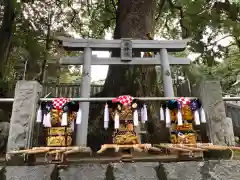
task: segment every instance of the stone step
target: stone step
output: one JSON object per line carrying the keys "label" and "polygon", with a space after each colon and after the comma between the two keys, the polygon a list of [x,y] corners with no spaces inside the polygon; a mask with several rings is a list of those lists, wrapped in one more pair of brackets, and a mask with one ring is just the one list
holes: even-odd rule
{"label": "stone step", "polygon": [[157,162],[133,163],[124,163],[102,164],[96,164],[98,163],[90,164],[72,165],[66,166],[48,165],[34,166],[12,166],[0,167],[0,179],[3,180],[72,180],[143,180],[204,180],[226,179],[233,180],[239,180],[240,174],[240,161],[236,160],[210,160],[212,161],[188,162],[166,163]]}

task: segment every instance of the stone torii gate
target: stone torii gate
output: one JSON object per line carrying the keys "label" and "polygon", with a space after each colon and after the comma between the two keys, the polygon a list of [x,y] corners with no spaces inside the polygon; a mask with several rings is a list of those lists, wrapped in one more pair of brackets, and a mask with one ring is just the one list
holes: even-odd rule
{"label": "stone torii gate", "polygon": [[[190,64],[190,60],[187,58],[182,58],[170,56],[167,52],[179,52],[183,51],[186,47],[188,40],[142,40],[122,39],[118,40],[82,39],[77,39],[62,37],[56,38],[62,42],[62,46],[65,50],[70,51],[84,51],[83,55],[75,57],[64,57],[60,59],[60,64],[65,65],[83,65],[83,77],[81,87],[81,94],[80,94],[82,98],[90,98],[91,74],[91,65],[148,65],[161,65],[162,69],[162,73],[164,90],[164,97],[174,97],[173,85],[170,68],[170,64],[174,64],[183,65]],[[80,106],[82,110],[82,121],[81,125],[78,125],[77,130],[76,145],[86,146],[87,144],[88,119],[89,115],[89,102],[81,102]],[[114,49],[121,49],[121,57],[117,58],[100,58],[92,55],[92,50],[99,51],[111,51]],[[141,58],[132,56],[133,49],[137,49],[144,52],[157,52],[157,55],[155,57],[147,58]]]}

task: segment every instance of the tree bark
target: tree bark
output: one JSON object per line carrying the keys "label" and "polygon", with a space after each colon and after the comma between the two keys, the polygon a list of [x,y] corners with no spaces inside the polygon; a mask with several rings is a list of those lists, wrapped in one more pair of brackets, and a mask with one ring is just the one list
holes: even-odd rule
{"label": "tree bark", "polygon": [[[159,96],[161,95],[157,83],[157,75],[156,71],[155,66],[147,65],[138,65],[134,66],[120,65],[110,65],[107,77],[104,86],[103,91],[97,96],[108,97],[116,97],[120,95],[130,95],[134,97]],[[155,22],[154,21],[155,14],[156,4],[155,0],[119,0],[118,5],[116,19],[116,25],[114,33],[114,39],[126,38],[139,39],[147,39],[147,33],[153,32]],[[149,134],[148,140],[154,143],[158,143],[159,141],[169,139],[169,132],[157,119],[159,111],[159,106],[152,102],[148,102],[148,108],[150,111],[149,115],[149,119],[151,119],[147,125],[148,130]],[[94,133],[98,132],[103,134],[97,130],[97,127],[103,126],[101,122],[102,118],[101,117],[100,122],[90,122],[92,130],[89,130]],[[91,108],[91,119],[95,119],[99,116],[99,106],[95,106],[98,108]],[[117,52],[112,52],[112,56],[116,57],[117,55],[119,58],[119,51]],[[93,138],[93,140],[97,140]]]}
{"label": "tree bark", "polygon": [[13,30],[14,23],[16,15],[14,4],[14,1],[12,0],[5,0],[4,5],[5,5],[4,10],[4,14],[2,24],[0,30],[0,79],[3,79],[4,74],[4,70],[9,52]]}
{"label": "tree bark", "polygon": [[50,13],[48,17],[47,32],[46,37],[45,50],[44,55],[44,59],[42,63],[41,70],[40,68],[39,82],[44,83],[45,83],[46,79],[47,64],[49,51],[50,50],[51,40],[50,34],[51,34],[52,18],[52,14],[54,13]]}
{"label": "tree bark", "polygon": [[[139,66],[128,66],[110,65],[109,69],[102,94],[102,96],[106,95],[111,96],[116,96],[124,94],[129,94],[133,96],[153,96],[157,94],[158,90],[155,86],[156,86],[156,72],[154,66],[147,66],[143,65]],[[120,0],[117,12],[117,18],[114,36],[114,39],[126,38],[139,39],[147,39],[146,34],[153,31],[155,10],[156,6],[154,0]],[[120,54],[114,51],[112,56],[117,56]]]}

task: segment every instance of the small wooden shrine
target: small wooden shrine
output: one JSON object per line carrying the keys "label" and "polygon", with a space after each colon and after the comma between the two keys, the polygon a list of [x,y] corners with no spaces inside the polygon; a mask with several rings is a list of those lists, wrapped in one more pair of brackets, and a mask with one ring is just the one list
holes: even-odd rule
{"label": "small wooden shrine", "polygon": [[49,147],[62,147],[69,146],[73,145],[75,123],[77,119],[77,113],[79,108],[79,104],[66,98],[56,98],[51,102],[43,102],[40,107],[38,111],[37,122],[42,122],[43,120],[43,124],[46,136],[46,146]]}
{"label": "small wooden shrine", "polygon": [[142,151],[142,149],[151,148],[151,145],[141,144],[139,137],[136,132],[135,127],[139,125],[139,119],[143,122],[147,121],[147,112],[146,105],[141,104],[141,102],[128,95],[124,95],[113,99],[112,101],[107,103],[105,107],[104,116],[104,129],[108,128],[110,118],[114,123],[113,141],[111,142],[114,144],[106,144],[102,146],[102,148],[97,153],[101,153],[110,148],[115,148],[115,151],[121,151],[122,155],[126,157],[131,157],[132,153],[132,149],[138,149],[138,151]]}
{"label": "small wooden shrine", "polygon": [[[185,98],[179,98],[181,99],[174,100],[170,100],[164,105],[165,107],[166,120],[166,124],[169,128],[170,126],[171,134],[171,143],[176,144],[196,144],[197,142],[197,135],[195,129],[194,131],[194,126],[197,126],[201,124],[199,123],[206,123],[206,120],[205,113],[201,105],[201,104],[200,100],[196,99],[192,99],[192,100]],[[162,117],[164,116],[163,111],[163,107],[161,107],[160,112],[162,112]],[[167,114],[170,114],[170,118],[169,120],[169,115]]]}
{"label": "small wooden shrine", "polygon": [[[83,149],[74,147],[73,146],[75,137],[75,133],[76,124],[81,124],[82,112],[80,108],[79,103],[75,101],[71,101],[70,99],[61,97],[63,98],[56,98],[50,102],[42,102],[38,109],[37,118],[38,123],[42,123],[45,133],[46,140],[45,143],[45,148],[39,149],[38,147],[36,152],[41,152],[41,150],[46,151],[50,156],[51,154],[55,155],[55,160],[59,160],[63,152],[67,154],[79,152]],[[53,149],[55,151],[48,152]]]}

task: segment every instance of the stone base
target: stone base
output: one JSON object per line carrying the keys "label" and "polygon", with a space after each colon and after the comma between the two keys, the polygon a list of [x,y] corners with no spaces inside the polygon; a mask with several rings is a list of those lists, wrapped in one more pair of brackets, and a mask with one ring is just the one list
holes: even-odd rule
{"label": "stone base", "polygon": [[190,162],[166,163],[155,163],[151,162],[147,163],[115,163],[110,165],[106,164],[87,164],[66,166],[58,167],[54,165],[30,166],[9,166],[0,168],[0,179],[3,180],[71,180],[142,180],[227,180],[225,179],[234,180],[239,180],[240,174],[240,161],[234,160],[210,160],[212,161]]}
{"label": "stone base", "polygon": [[1,179],[2,180],[57,180],[58,176],[58,174],[57,167],[54,165],[41,165],[37,166],[12,166],[2,167],[2,170],[0,175]]}

